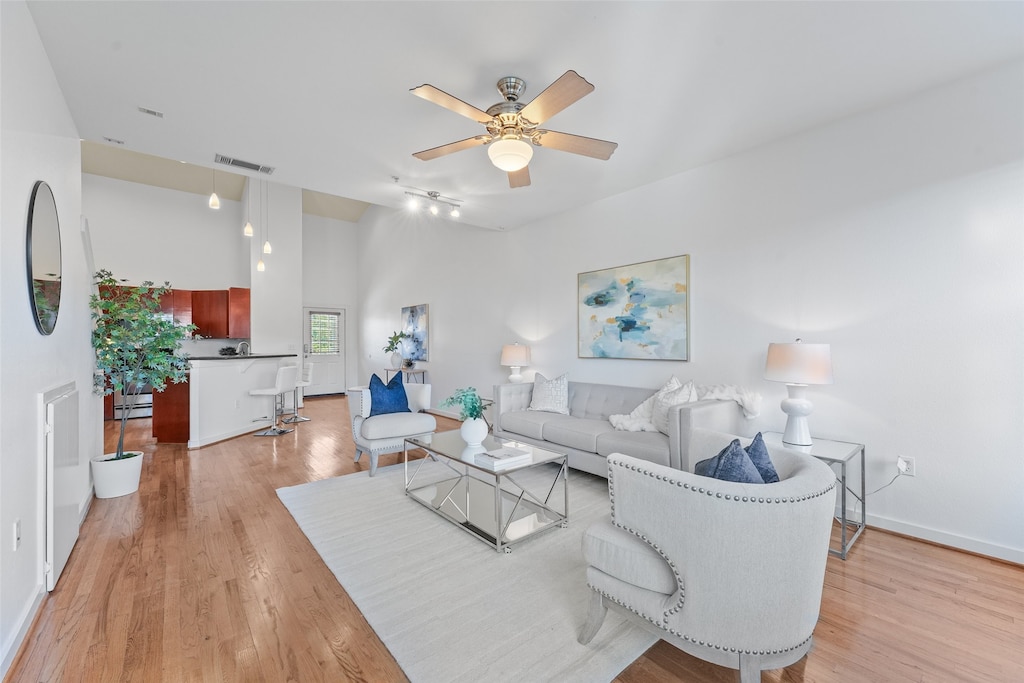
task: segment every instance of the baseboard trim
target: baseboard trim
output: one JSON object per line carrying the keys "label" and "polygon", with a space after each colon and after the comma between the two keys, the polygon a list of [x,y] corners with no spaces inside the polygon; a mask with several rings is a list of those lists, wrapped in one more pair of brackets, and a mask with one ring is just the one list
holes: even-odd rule
{"label": "baseboard trim", "polygon": [[47,594],[43,583],[36,586],[35,598],[29,602],[17,621],[18,628],[11,640],[5,643],[2,662],[0,666],[0,679],[5,677],[20,653],[26,637],[40,612],[41,603]]}
{"label": "baseboard trim", "polygon": [[[866,520],[869,527],[873,527],[944,546],[1024,566],[1024,550],[1004,546],[917,525],[899,521],[884,517],[868,514]],[[851,512],[848,519],[854,519]]]}

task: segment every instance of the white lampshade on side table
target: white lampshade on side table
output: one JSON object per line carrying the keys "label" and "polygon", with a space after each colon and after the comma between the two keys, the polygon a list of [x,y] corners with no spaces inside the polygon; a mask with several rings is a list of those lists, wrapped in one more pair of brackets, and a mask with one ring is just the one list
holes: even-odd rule
{"label": "white lampshade on side table", "polygon": [[516,344],[503,346],[500,362],[500,365],[510,368],[511,373],[509,377],[509,382],[514,383],[520,383],[524,381],[521,372],[522,367],[529,365],[530,361],[530,347]]}
{"label": "white lampshade on side table", "polygon": [[788,417],[782,440],[785,444],[799,446],[812,446],[807,417],[813,412],[813,404],[806,397],[807,385],[833,384],[830,344],[807,344],[798,339],[793,343],[771,343],[768,350],[765,373],[766,380],[786,383],[788,397],[781,402],[781,408]]}

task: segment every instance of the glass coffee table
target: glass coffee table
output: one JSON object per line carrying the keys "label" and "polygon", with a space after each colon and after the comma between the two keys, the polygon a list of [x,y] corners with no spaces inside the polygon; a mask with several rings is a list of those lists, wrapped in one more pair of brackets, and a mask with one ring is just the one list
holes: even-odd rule
{"label": "glass coffee table", "polygon": [[[513,545],[555,526],[566,527],[568,523],[568,478],[567,455],[520,442],[503,439],[488,435],[480,447],[468,447],[457,429],[404,440],[405,494],[499,551],[509,553]],[[518,455],[519,463],[505,469],[492,469],[478,462],[477,454],[501,449],[526,452],[530,456]],[[426,458],[409,461],[409,448],[421,448],[429,454]]]}

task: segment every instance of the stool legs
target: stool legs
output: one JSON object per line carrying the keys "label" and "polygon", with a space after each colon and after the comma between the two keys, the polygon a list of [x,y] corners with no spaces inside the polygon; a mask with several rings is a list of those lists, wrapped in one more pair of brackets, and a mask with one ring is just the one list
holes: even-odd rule
{"label": "stool legs", "polygon": [[278,427],[278,420],[284,409],[279,409],[278,403],[279,399],[283,408],[283,394],[278,394],[270,396],[272,402],[273,425],[267,429],[254,434],[254,436],[276,436],[292,432],[294,429],[286,429]]}
{"label": "stool legs", "polygon": [[297,410],[299,395],[298,387],[296,387],[293,392],[293,409],[292,416],[283,420],[283,423],[291,424],[308,421],[311,421],[311,418],[299,415]]}

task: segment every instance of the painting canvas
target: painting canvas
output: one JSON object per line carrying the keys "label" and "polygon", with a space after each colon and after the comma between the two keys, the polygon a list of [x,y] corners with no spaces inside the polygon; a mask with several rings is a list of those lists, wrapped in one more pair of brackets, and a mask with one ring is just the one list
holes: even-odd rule
{"label": "painting canvas", "polygon": [[402,308],[402,331],[409,335],[403,340],[404,358],[415,361],[428,361],[428,343],[429,339],[428,330],[428,304],[423,304]]}
{"label": "painting canvas", "polygon": [[688,295],[689,256],[684,255],[578,274],[579,358],[649,359],[656,360],[689,360]]}

